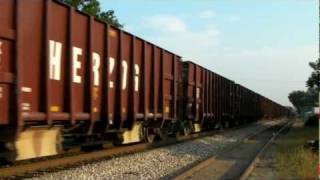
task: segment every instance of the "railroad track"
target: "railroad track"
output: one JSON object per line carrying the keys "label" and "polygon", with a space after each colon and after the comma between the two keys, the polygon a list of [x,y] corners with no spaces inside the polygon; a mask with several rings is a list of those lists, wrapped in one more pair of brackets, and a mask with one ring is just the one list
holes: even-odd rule
{"label": "railroad track", "polygon": [[271,144],[272,143],[273,143],[280,134],[287,130],[291,128],[291,127],[294,122],[289,122],[289,123],[285,125],[273,136],[267,141],[258,153],[256,153],[255,157],[252,159],[250,163],[247,167],[243,173],[240,178],[240,180],[246,180],[250,175],[252,173],[262,154],[266,153],[265,152]]}
{"label": "railroad track", "polygon": [[182,136],[175,138],[170,138],[166,141],[162,141],[154,143],[141,143],[133,145],[125,145],[118,147],[114,147],[107,149],[100,150],[86,153],[78,153],[77,150],[74,155],[66,153],[64,157],[64,154],[53,157],[44,158],[36,159],[32,159],[28,161],[22,161],[20,164],[19,162],[15,164],[2,167],[0,167],[0,178],[10,178],[32,176],[32,173],[43,171],[53,171],[56,169],[66,168],[76,166],[82,163],[87,163],[119,156],[150,150],[161,147],[167,146],[205,137],[219,134],[225,132],[231,131],[249,126],[249,124],[248,124],[228,129],[224,131],[210,131],[197,134],[192,134],[188,136]]}
{"label": "railroad track", "polygon": [[[248,135],[245,141],[238,143],[230,147],[224,151],[215,156],[201,162],[186,170],[182,173],[174,178],[177,180],[194,179],[239,179],[243,180],[247,179],[254,168],[260,157],[271,143],[283,132],[287,129],[289,129],[294,122],[290,121],[283,124],[279,127],[276,125],[268,128],[260,132],[255,133]],[[251,150],[247,151],[242,147],[250,146],[248,144],[257,144],[261,146],[255,148],[259,150],[253,150],[252,145],[250,145]]]}

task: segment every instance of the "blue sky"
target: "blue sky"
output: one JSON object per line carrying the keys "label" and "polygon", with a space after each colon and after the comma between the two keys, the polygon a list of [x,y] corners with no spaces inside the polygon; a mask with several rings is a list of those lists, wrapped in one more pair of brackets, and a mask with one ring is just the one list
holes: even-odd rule
{"label": "blue sky", "polygon": [[270,98],[271,99],[284,105],[290,105],[287,96],[293,90],[305,90],[305,82],[311,71],[307,63],[316,59],[318,55],[318,0],[312,0],[186,0],[101,0],[102,6],[104,10],[114,9],[121,23],[125,25],[124,29],[138,36],[180,55],[186,60],[191,60]]}

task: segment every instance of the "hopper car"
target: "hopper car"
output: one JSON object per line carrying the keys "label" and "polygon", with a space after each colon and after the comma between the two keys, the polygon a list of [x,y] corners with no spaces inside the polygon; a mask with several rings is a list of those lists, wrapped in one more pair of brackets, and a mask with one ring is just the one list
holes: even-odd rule
{"label": "hopper car", "polygon": [[290,112],[286,108],[212,71],[193,62],[182,60],[181,56],[165,49],[125,31],[112,26],[56,0],[0,0],[0,157],[21,160],[58,154],[63,151],[69,146],[79,146],[83,147],[108,141],[123,144],[146,141],[152,142],[158,139],[164,140],[170,135],[197,133],[202,131],[225,128],[266,118],[278,118],[287,116]]}

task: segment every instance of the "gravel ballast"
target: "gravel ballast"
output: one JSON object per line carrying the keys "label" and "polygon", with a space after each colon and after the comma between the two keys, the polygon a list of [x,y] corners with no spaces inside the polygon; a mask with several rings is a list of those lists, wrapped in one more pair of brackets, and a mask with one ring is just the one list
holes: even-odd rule
{"label": "gravel ballast", "polygon": [[99,179],[166,179],[171,178],[177,175],[187,168],[194,164],[213,156],[227,148],[235,144],[244,140],[247,136],[258,132],[275,123],[270,121],[261,121],[248,126],[232,131],[228,131],[220,133],[219,134],[178,144],[160,148],[140,153],[137,153],[121,157],[117,157],[112,159],[86,164],[73,168],[50,173],[40,173],[31,179],[50,179],[54,180],[59,179],[74,179],[79,180],[90,179],[94,180]]}

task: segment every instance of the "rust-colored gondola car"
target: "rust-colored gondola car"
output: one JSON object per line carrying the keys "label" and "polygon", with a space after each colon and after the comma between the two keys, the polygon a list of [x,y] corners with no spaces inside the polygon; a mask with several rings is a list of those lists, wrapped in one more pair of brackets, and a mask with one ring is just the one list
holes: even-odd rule
{"label": "rust-colored gondola car", "polygon": [[220,127],[229,127],[230,124],[233,123],[234,118],[234,109],[233,82],[219,75],[192,62],[184,62],[184,95],[185,99],[184,108],[184,115],[183,119],[192,122],[191,126],[194,132],[198,132],[204,129],[212,129]]}
{"label": "rust-colored gondola car", "polygon": [[[156,135],[163,135],[167,133],[160,131],[169,129],[172,122],[176,121],[177,113],[177,95],[182,67],[179,56],[124,31],[106,24],[71,7],[54,0],[34,0],[30,1],[12,0],[0,0],[0,7],[0,64],[0,141],[7,146],[8,142],[15,144],[19,159],[48,155],[57,153],[56,144],[60,143],[61,138],[57,138],[62,134],[77,134],[76,141],[86,144],[86,138],[98,136],[104,140],[105,133],[116,133],[122,143],[126,143],[139,141],[143,138],[152,141]],[[32,152],[25,156],[22,151],[26,145]],[[142,130],[146,137],[140,137]],[[30,147],[26,144],[35,144]],[[52,149],[47,152],[46,148]]]}
{"label": "rust-colored gondola car", "polygon": [[192,62],[184,62],[184,75],[183,73],[184,81],[184,103],[182,107],[183,115],[183,119],[187,124],[184,128],[189,128],[195,132],[200,132],[203,128],[208,130],[208,127],[213,126],[219,122],[217,115],[217,96],[218,98],[217,91],[218,87],[215,81],[215,74],[212,72]]}
{"label": "rust-colored gondola car", "polygon": [[168,51],[118,28],[111,26],[56,0],[0,0],[0,158],[4,154],[5,158],[26,159],[57,154],[67,146],[75,145],[79,146],[100,145],[106,141],[114,141],[121,144],[144,141],[151,142],[157,137],[165,140],[168,134],[176,134],[182,130],[199,132],[203,129],[212,129],[220,127],[228,127],[230,123],[236,125],[240,122],[246,122],[263,118],[277,118],[288,115],[287,109],[276,103],[252,91],[192,62],[182,62],[180,56]]}

